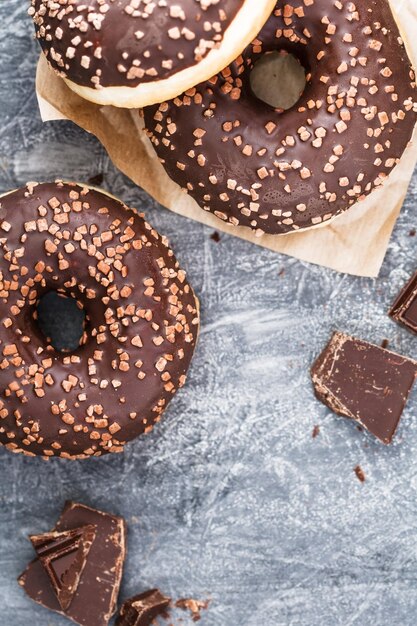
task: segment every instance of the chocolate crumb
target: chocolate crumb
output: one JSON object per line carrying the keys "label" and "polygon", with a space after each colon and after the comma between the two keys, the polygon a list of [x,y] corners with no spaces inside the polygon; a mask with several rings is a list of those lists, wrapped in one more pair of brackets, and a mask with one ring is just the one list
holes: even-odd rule
{"label": "chocolate crumb", "polygon": [[209,607],[210,600],[203,601],[190,598],[183,598],[175,601],[175,607],[185,610],[189,611],[191,613],[191,617],[194,622],[200,621],[201,617],[201,610],[205,610]]}
{"label": "chocolate crumb", "polygon": [[388,339],[384,339],[381,343],[381,347],[385,349],[388,348],[389,344],[389,340]]}
{"label": "chocolate crumb", "polygon": [[93,176],[88,179],[88,184],[94,186],[100,186],[102,185],[104,181],[104,177],[103,173],[99,173]]}
{"label": "chocolate crumb", "polygon": [[210,236],[211,239],[217,243],[219,242],[221,238],[219,233],[216,231],[214,231]]}
{"label": "chocolate crumb", "polygon": [[359,465],[354,468],[354,471],[359,481],[363,483],[366,481],[366,477],[364,472],[360,466]]}
{"label": "chocolate crumb", "polygon": [[411,229],[409,232],[409,236],[412,237],[414,237],[416,234],[416,229]]}
{"label": "chocolate crumb", "polygon": [[317,437],[320,433],[320,427],[317,425],[315,425],[312,432],[312,437],[313,439]]}

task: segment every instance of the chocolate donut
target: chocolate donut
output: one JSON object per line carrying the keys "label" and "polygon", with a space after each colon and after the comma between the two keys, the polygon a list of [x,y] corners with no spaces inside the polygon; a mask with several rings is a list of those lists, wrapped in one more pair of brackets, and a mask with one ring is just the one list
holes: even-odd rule
{"label": "chocolate donut", "polygon": [[[162,237],[139,215],[114,198],[98,190],[77,184],[59,182],[42,184],[31,183],[0,198],[0,236],[2,255],[0,262],[0,443],[10,450],[28,455],[56,456],[77,459],[122,451],[126,442],[152,429],[178,388],[183,386],[196,342],[199,318],[195,296],[166,239]],[[85,328],[78,349],[70,353],[59,352],[46,340],[36,321],[36,308],[41,296],[52,291],[73,298],[85,312]]]}
{"label": "chocolate donut", "polygon": [[30,13],[34,19],[37,37],[51,65],[66,81],[69,87],[83,97],[97,103],[133,108],[156,103],[176,96],[201,81],[209,78],[231,62],[261,29],[274,7],[274,0],[88,0],[31,0]]}
{"label": "chocolate donut", "polygon": [[[200,206],[230,224],[251,227],[259,236],[264,233],[279,234],[312,227],[332,219],[381,185],[398,162],[409,142],[417,119],[415,102],[416,90],[415,76],[387,0],[369,0],[359,3],[348,0],[290,0],[277,3],[275,10],[259,35],[233,63],[218,75],[168,102],[145,109],[145,124],[152,142],[168,174],[194,197]],[[306,87],[297,104],[287,111],[278,110],[257,99],[251,90],[250,71],[261,57],[274,51],[294,54],[306,70]]]}

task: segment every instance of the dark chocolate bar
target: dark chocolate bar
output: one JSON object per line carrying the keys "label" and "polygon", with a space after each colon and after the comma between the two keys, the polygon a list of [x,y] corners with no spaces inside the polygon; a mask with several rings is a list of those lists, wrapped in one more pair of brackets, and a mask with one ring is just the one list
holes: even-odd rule
{"label": "dark chocolate bar", "polygon": [[124,519],[79,504],[68,502],[54,530],[58,533],[93,525],[96,529],[96,536],[91,546],[77,590],[68,609],[62,610],[49,576],[41,561],[37,559],[31,563],[19,579],[19,583],[31,599],[43,606],[66,616],[81,626],[107,626],[115,610],[121,581],[126,550],[126,531]]}
{"label": "dark chocolate bar", "polygon": [[90,525],[82,528],[61,532],[53,531],[40,535],[34,535],[29,538],[37,553],[39,560],[45,568],[61,607],[64,611],[68,609],[79,584],[91,546],[96,536],[96,527]]}
{"label": "dark chocolate bar", "polygon": [[337,331],[311,369],[311,375],[317,398],[338,414],[353,419],[387,445],[391,442],[396,430],[417,374],[417,362],[408,358],[394,353],[383,348],[355,338]]}
{"label": "dark chocolate bar", "polygon": [[390,317],[410,330],[415,333],[417,333],[417,271],[406,284],[399,294],[392,307],[389,313]]}

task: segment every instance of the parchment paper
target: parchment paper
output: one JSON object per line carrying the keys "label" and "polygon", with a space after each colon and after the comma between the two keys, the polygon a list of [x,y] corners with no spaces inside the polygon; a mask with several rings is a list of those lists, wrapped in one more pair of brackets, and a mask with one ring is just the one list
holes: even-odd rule
{"label": "parchment paper", "polygon": [[[36,86],[41,116],[44,121],[68,119],[95,135],[104,146],[113,162],[117,167],[164,206],[178,214],[198,221],[218,230],[226,232],[278,252],[339,271],[355,275],[374,277],[379,273],[395,223],[400,212],[417,159],[417,127],[413,139],[399,164],[382,187],[375,191],[365,200],[355,205],[344,214],[328,224],[305,232],[278,236],[264,235],[257,238],[252,231],[244,227],[232,227],[202,209],[169,178],[157,158],[149,141],[142,131],[138,112],[114,107],[101,107],[84,100],[71,91],[65,84],[49,67],[42,54],[38,65]],[[417,68],[417,0],[390,0],[413,64]]]}

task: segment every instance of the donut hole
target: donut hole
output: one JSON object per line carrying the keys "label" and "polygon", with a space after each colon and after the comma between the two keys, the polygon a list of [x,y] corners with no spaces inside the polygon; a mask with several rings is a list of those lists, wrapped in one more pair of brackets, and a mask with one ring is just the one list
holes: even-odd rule
{"label": "donut hole", "polygon": [[256,98],[276,109],[287,110],[291,108],[298,102],[304,91],[307,83],[306,71],[299,59],[294,55],[285,51],[274,51],[265,54],[255,63],[251,71],[250,78],[250,84],[252,92]]}
{"label": "donut hole", "polygon": [[54,291],[49,291],[39,299],[33,316],[46,342],[59,352],[71,352],[75,350],[85,343],[86,339],[85,327],[86,325],[86,317],[85,312],[81,303],[73,297]]}

